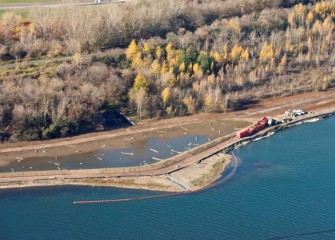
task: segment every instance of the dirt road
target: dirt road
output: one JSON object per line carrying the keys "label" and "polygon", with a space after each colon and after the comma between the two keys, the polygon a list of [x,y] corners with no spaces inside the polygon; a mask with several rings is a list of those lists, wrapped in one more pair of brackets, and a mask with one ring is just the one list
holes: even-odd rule
{"label": "dirt road", "polygon": [[[123,187],[127,186],[127,182],[131,178],[129,186],[133,186],[130,183],[139,177],[149,177],[150,184],[155,183],[156,180],[167,174],[182,170],[195,164],[199,164],[200,162],[220,152],[225,148],[225,152],[236,144],[240,144],[247,139],[237,139],[233,133],[231,135],[223,137],[207,144],[208,145],[214,145],[208,147],[204,150],[194,154],[183,153],[181,157],[175,157],[180,159],[169,159],[159,163],[146,166],[128,168],[118,169],[113,168],[107,169],[75,170],[66,170],[54,171],[36,172],[6,173],[0,174],[0,188],[5,187],[36,186],[70,184],[83,183],[87,183],[87,180],[96,179],[121,179],[128,178],[125,186],[123,182],[121,185]],[[303,116],[287,124],[293,125],[304,119],[312,118],[322,113],[319,113]],[[286,126],[281,125],[269,128],[268,128],[252,137],[253,138],[266,134],[276,128],[285,128]],[[330,111],[330,110],[322,112],[327,115]],[[333,107],[331,112],[335,112],[335,107]],[[148,183],[143,186],[139,186],[145,188]],[[193,175],[197,175],[196,171]],[[205,186],[200,186],[201,188]]]}
{"label": "dirt road", "polygon": [[[73,60],[74,56],[67,56],[65,57],[58,57],[52,58],[46,59],[48,58],[42,59],[31,60],[29,61],[25,61],[24,64],[30,66],[41,64],[52,63],[57,63],[69,61]],[[102,57],[111,55],[111,52],[109,51],[105,51],[107,52],[95,53],[82,55],[80,56],[81,60],[88,60],[93,57]],[[24,62],[17,62],[13,63],[7,63],[0,65],[0,69],[7,69],[14,68],[21,65]]]}
{"label": "dirt road", "polygon": [[307,111],[316,111],[335,106],[335,88],[326,92],[313,92],[287,97],[267,99],[253,105],[248,106],[246,110],[224,114],[199,114],[186,117],[179,117],[171,119],[157,120],[148,121],[147,123],[134,126],[128,129],[121,129],[104,132],[86,134],[69,138],[38,142],[30,142],[8,143],[0,145],[0,153],[7,153],[27,150],[44,149],[81,143],[85,143],[89,144],[91,142],[121,136],[125,136],[130,134],[134,134],[157,130],[211,120],[240,119],[244,119],[253,122],[264,116],[270,116],[275,117],[284,113],[287,109],[301,108]]}
{"label": "dirt road", "polygon": [[[50,8],[72,6],[81,6],[96,5],[98,4],[94,3],[94,0],[82,0],[79,2],[66,3],[62,2],[60,3],[55,1],[55,2],[35,3],[0,3],[0,10],[18,10],[36,8]],[[115,0],[110,3],[121,3],[125,1],[119,0]]]}
{"label": "dirt road", "polygon": [[[115,169],[68,170],[21,173],[8,173],[0,174],[0,185],[11,184],[15,186],[25,185],[48,182],[51,186],[54,180],[61,181],[66,181],[62,184],[68,184],[72,181],[78,181],[87,179],[122,178],[134,178],[146,176],[152,178],[153,182],[155,177],[176,171],[185,168],[221,151],[239,140],[232,136],[226,136],[209,143],[207,147],[198,150],[190,153],[184,153],[174,159],[168,160],[145,166]],[[264,115],[275,117],[276,116],[289,108],[301,108],[310,111],[317,111],[335,109],[335,89],[327,92],[319,92],[309,93],[288,97],[266,100],[254,105],[243,111],[226,114],[202,114],[189,117],[170,119],[148,123],[147,125],[132,127],[133,131],[142,132],[155,130],[173,126],[186,124],[199,121],[228,118],[229,119],[241,117],[248,120],[257,119]],[[2,153],[29,149],[35,149],[40,146],[44,148],[84,142],[88,143],[103,138],[110,138],[119,135],[128,134],[128,131],[121,130],[102,133],[96,133],[89,137],[87,135],[65,140],[61,139],[53,141],[48,141],[40,143],[36,143],[20,147],[10,147],[0,149]]]}

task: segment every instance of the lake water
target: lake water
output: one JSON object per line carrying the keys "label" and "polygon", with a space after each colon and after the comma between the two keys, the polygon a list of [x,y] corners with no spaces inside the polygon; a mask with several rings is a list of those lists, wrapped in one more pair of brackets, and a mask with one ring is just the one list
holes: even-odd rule
{"label": "lake water", "polygon": [[[335,239],[335,117],[316,123],[304,124],[276,134],[266,139],[251,143],[235,152],[240,162],[235,175],[223,184],[199,193],[139,201],[89,205],[72,205],[74,200],[114,199],[159,194],[145,191],[90,187],[62,187],[13,190],[0,190],[0,239],[124,239],[294,239]],[[286,238],[278,237],[291,236]]]}

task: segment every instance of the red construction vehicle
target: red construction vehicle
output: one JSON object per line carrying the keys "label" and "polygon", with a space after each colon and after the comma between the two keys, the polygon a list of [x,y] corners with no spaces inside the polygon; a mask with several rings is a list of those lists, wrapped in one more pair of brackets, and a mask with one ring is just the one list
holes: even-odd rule
{"label": "red construction vehicle", "polygon": [[256,124],[252,126],[247,129],[241,131],[236,134],[237,139],[238,138],[242,138],[253,135],[261,130],[262,130],[267,126],[268,122],[268,118],[265,117]]}

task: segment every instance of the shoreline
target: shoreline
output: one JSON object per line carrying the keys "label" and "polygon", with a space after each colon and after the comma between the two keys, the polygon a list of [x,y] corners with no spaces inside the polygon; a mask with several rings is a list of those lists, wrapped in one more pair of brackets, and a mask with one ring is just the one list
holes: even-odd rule
{"label": "shoreline", "polygon": [[[6,173],[0,173],[0,189],[8,189],[36,187],[51,186],[62,186],[69,185],[74,186],[78,185],[83,186],[102,186],[167,192],[190,192],[201,191],[217,181],[222,175],[231,161],[232,156],[226,154],[231,150],[242,146],[258,138],[266,137],[274,132],[280,131],[300,124],[314,118],[324,118],[335,114],[335,109],[328,109],[323,111],[312,113],[298,117],[289,122],[267,128],[252,136],[241,139],[236,139],[234,133],[224,136],[167,160],[162,163],[160,162],[142,167],[133,167],[118,169],[68,170],[36,172]],[[197,176],[188,182],[190,189],[183,188],[167,180],[166,176],[174,174],[179,179],[184,175],[186,171],[193,167],[198,167],[206,161],[210,164],[203,175]],[[207,173],[217,168],[221,166],[220,171],[216,171],[209,179],[196,186],[191,186],[191,182],[202,177]],[[220,156],[219,160],[214,156]],[[186,160],[191,158],[191,161],[184,161]],[[199,158],[194,158],[194,154]]]}
{"label": "shoreline", "polygon": [[[169,132],[171,128],[181,128],[186,125],[192,126],[191,129],[196,128],[201,131],[204,126],[197,126],[195,125],[203,122],[228,121],[236,121],[241,120],[254,122],[266,115],[275,117],[280,115],[289,109],[295,109],[300,108],[309,111],[318,112],[335,106],[335,88],[324,92],[309,92],[290,96],[276,97],[265,99],[253,104],[247,105],[245,109],[226,113],[197,113],[192,115],[163,119],[146,119],[140,122],[135,126],[107,131],[89,133],[71,137],[56,139],[42,141],[20,142],[8,143],[10,142],[4,142],[0,144],[0,163],[4,156],[14,154],[19,154],[23,152],[33,152],[37,150],[41,153],[45,150],[49,150],[45,153],[36,155],[35,153],[32,157],[37,157],[49,155],[54,156],[49,149],[56,148],[59,150],[57,154],[72,155],[78,153],[74,150],[83,150],[86,152],[97,150],[100,146],[98,142],[102,142],[107,139],[116,138],[125,138],[129,135],[146,133],[150,131],[154,132],[163,129]],[[84,145],[83,149],[75,149],[80,145]]]}
{"label": "shoreline", "polygon": [[[28,160],[36,159],[36,161],[45,158],[64,158],[88,154],[96,154],[97,151],[110,150],[118,150],[122,151],[125,147],[130,148],[133,146],[142,146],[148,138],[158,138],[163,141],[182,136],[185,132],[189,135],[202,135],[214,140],[223,136],[237,129],[241,129],[251,124],[251,121],[239,120],[235,118],[228,118],[224,116],[216,115],[213,120],[201,121],[205,117],[199,116],[192,116],[190,119],[178,118],[171,124],[167,124],[175,119],[162,120],[164,125],[158,127],[160,120],[148,126],[142,125],[137,125],[132,127],[108,131],[109,132],[92,133],[79,136],[62,139],[57,139],[40,142],[26,142],[27,146],[21,146],[21,142],[17,143],[0,145],[0,167],[12,162],[14,162],[21,158]],[[211,122],[217,131],[212,131],[210,126]],[[183,121],[183,124],[177,124],[178,121]]]}

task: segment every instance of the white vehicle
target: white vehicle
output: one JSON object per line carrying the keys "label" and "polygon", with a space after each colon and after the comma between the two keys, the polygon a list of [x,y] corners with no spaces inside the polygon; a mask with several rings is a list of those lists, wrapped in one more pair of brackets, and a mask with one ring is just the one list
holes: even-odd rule
{"label": "white vehicle", "polygon": [[100,3],[113,2],[111,0],[95,0],[95,3]]}
{"label": "white vehicle", "polygon": [[298,110],[292,110],[292,111],[290,110],[285,112],[286,117],[287,116],[294,117],[304,115],[308,113],[300,109],[296,109]]}
{"label": "white vehicle", "polygon": [[124,2],[124,0],[95,0],[95,3],[104,3],[119,2]]}

